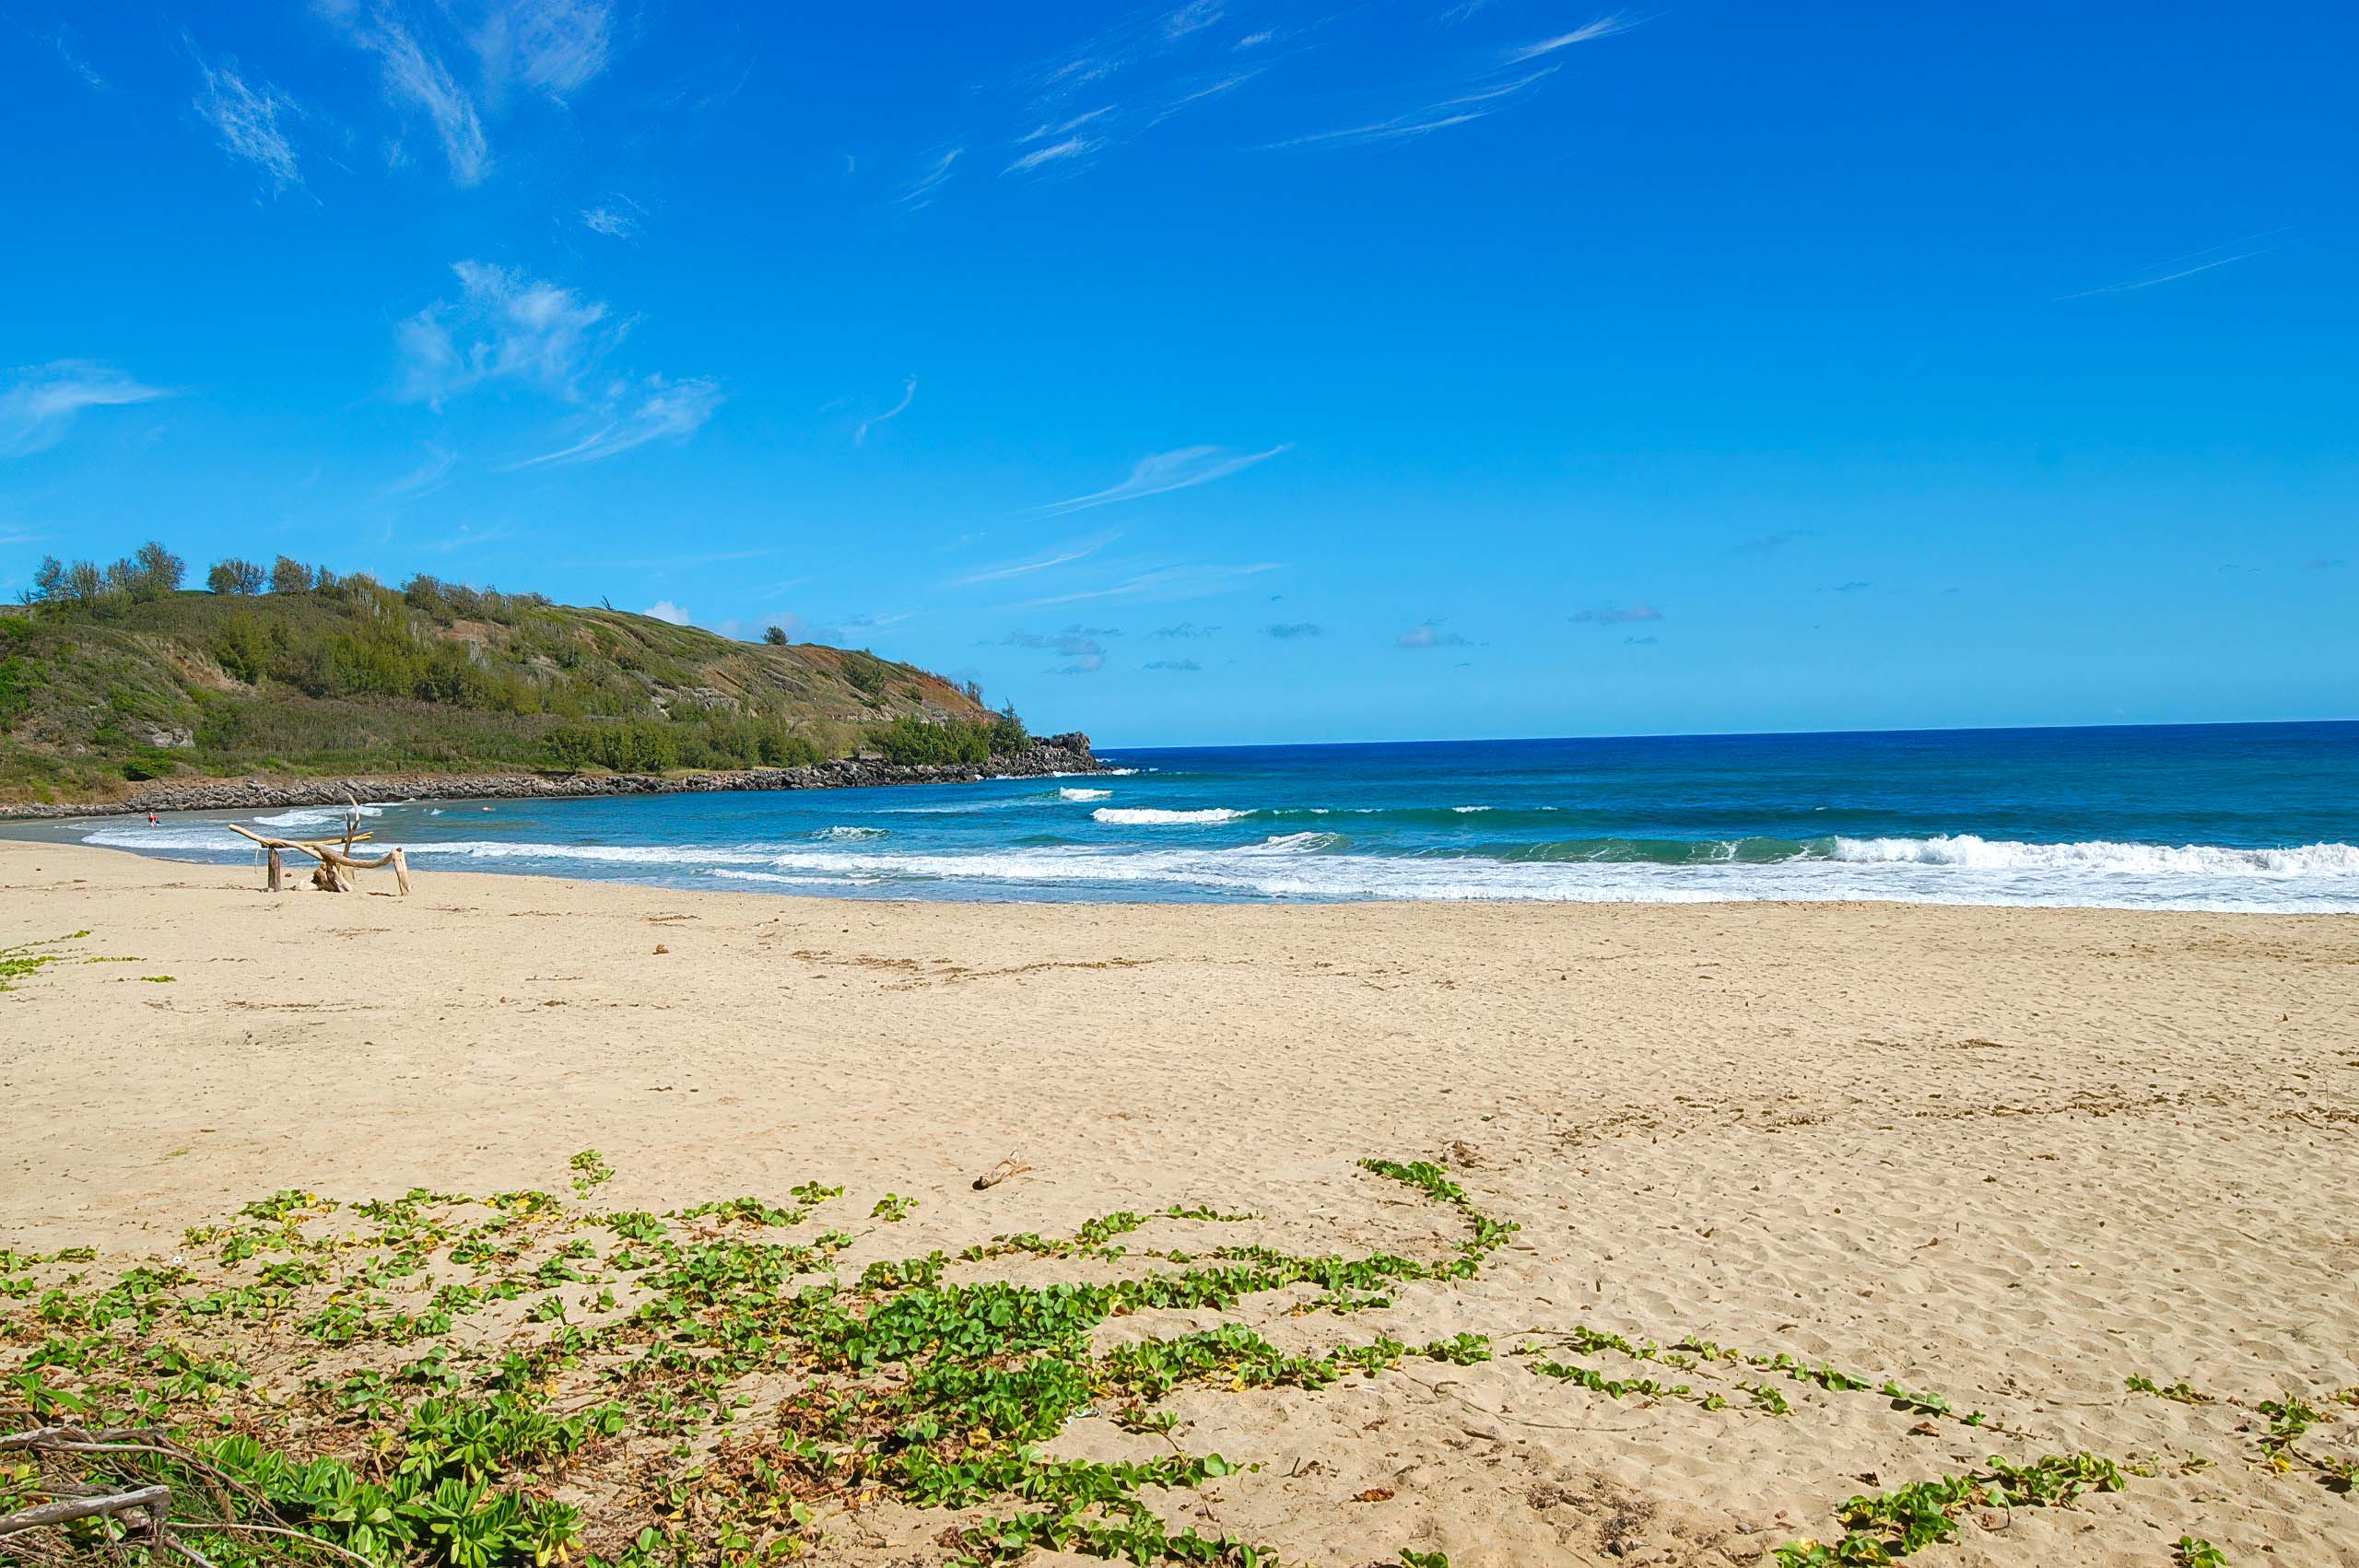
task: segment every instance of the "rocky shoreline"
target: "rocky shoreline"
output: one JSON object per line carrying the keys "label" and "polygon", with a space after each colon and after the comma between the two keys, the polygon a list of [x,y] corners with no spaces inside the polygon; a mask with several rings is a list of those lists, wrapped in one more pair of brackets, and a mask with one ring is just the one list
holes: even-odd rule
{"label": "rocky shoreline", "polygon": [[173,811],[251,811],[343,804],[347,796],[364,802],[467,799],[550,799],[747,790],[782,790],[972,782],[993,777],[1033,778],[1105,772],[1084,732],[1038,738],[1024,753],[994,756],[982,765],[896,765],[874,759],[838,759],[809,766],[675,775],[610,774],[403,775],[365,778],[238,779],[165,785],[111,802],[53,804],[0,803],[0,820],[49,820]]}

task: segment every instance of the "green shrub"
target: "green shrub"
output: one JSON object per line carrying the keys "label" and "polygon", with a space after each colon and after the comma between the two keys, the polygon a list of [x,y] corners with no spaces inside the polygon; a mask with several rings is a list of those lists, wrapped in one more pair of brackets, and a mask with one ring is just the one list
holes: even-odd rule
{"label": "green shrub", "polygon": [[992,752],[991,725],[954,720],[936,724],[906,714],[890,724],[870,731],[870,743],[888,761],[898,766],[980,764],[988,760]]}

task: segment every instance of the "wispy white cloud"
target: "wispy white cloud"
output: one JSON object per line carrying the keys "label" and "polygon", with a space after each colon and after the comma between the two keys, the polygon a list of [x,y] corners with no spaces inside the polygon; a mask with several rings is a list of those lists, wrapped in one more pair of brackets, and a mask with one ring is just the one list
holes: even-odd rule
{"label": "wispy white cloud", "polygon": [[1237,565],[1177,565],[1133,572],[1112,583],[1099,587],[1075,590],[1025,601],[1014,607],[1026,609],[1104,601],[1165,602],[1210,596],[1232,589],[1238,579],[1279,569],[1281,562],[1260,562]]}
{"label": "wispy white cloud", "polygon": [[167,391],[146,385],[106,365],[85,360],[63,360],[12,370],[12,380],[0,394],[0,456],[20,456],[46,450],[63,440],[80,413],[92,408],[136,404],[173,395]]}
{"label": "wispy white cloud", "polygon": [[2138,291],[2176,281],[2277,251],[2283,245],[2257,243],[2288,231],[2284,226],[2167,259],[2118,282],[2057,297],[2060,301]]}
{"label": "wispy white cloud", "polygon": [[44,32],[31,32],[30,36],[50,45],[68,70],[95,90],[108,90],[109,83],[79,53],[79,36],[72,27],[63,22]]}
{"label": "wispy white cloud", "polygon": [[1059,546],[1043,556],[992,568],[954,579],[950,586],[966,586],[1016,578],[1062,566],[1088,557],[1120,537],[1119,533],[1109,532]]}
{"label": "wispy white cloud", "polygon": [[955,166],[965,151],[963,146],[951,146],[929,156],[916,179],[905,188],[897,199],[898,205],[914,209],[930,205],[941,188],[951,177]]}
{"label": "wispy white cloud", "polygon": [[1041,141],[1052,136],[1061,137],[1115,112],[1115,106],[1109,104],[1079,113],[1054,123],[1045,123],[1015,138],[1015,145],[1024,146]]}
{"label": "wispy white cloud", "polygon": [[906,379],[902,395],[898,403],[888,410],[862,421],[855,431],[854,441],[855,446],[863,445],[866,436],[873,427],[898,416],[912,404],[918,383],[914,376]]}
{"label": "wispy white cloud", "polygon": [[1421,106],[1387,119],[1294,137],[1266,145],[1271,149],[1326,144],[1372,144],[1407,140],[1483,119],[1511,106],[1528,95],[1558,68],[1546,66],[1504,82],[1495,83]]}
{"label": "wispy white cloud", "polygon": [[1016,158],[1003,170],[1003,175],[1027,172],[1051,162],[1086,156],[1104,145],[1097,139],[1082,137],[1068,137],[1055,143],[1038,148]]}
{"label": "wispy white cloud", "polygon": [[234,158],[260,166],[277,192],[302,183],[297,154],[281,119],[297,120],[301,113],[292,101],[264,81],[258,89],[244,79],[232,59],[216,64],[197,57],[201,86],[192,106],[214,130],[223,149]]}
{"label": "wispy white cloud", "polygon": [[1597,18],[1579,28],[1510,50],[1506,57],[1510,64],[1521,64],[1571,46],[1612,36],[1630,30],[1641,23],[1618,13]]}
{"label": "wispy white cloud", "polygon": [[687,611],[668,599],[662,599],[641,611],[641,614],[676,626],[686,626],[691,624],[691,616]]}
{"label": "wispy white cloud", "polygon": [[557,465],[569,465],[603,461],[656,441],[684,442],[709,421],[724,399],[718,382],[706,377],[669,382],[660,376],[650,376],[623,396],[611,401],[601,424],[581,439],[563,448],[509,465],[511,470]]}
{"label": "wispy white cloud", "polygon": [[317,8],[356,46],[378,57],[384,91],[394,103],[424,113],[440,139],[454,181],[465,187],[480,182],[489,166],[488,146],[475,103],[437,55],[420,43],[391,0],[318,0]]}
{"label": "wispy white cloud", "polygon": [[514,81],[560,101],[601,74],[608,63],[613,33],[612,6],[602,0],[509,0],[487,6],[478,26],[468,35],[487,82],[498,84]]}
{"label": "wispy white cloud", "polygon": [[506,378],[527,381],[563,397],[575,397],[578,379],[608,344],[600,329],[610,313],[604,302],[581,298],[574,290],[529,277],[520,270],[470,260],[452,263],[462,292],[457,302],[438,302],[403,322],[397,330],[404,397],[436,404],[485,380]]}
{"label": "wispy white cloud", "polygon": [[1176,41],[1217,23],[1225,13],[1222,0],[1191,0],[1164,18],[1161,30],[1165,39]]}
{"label": "wispy white cloud", "polygon": [[1143,498],[1210,483],[1232,475],[1290,450],[1292,442],[1256,452],[1241,452],[1216,446],[1192,446],[1153,455],[1140,461],[1126,480],[1106,489],[1032,509],[1036,515],[1057,515]]}
{"label": "wispy white cloud", "polygon": [[408,474],[382,487],[379,493],[382,498],[393,500],[416,499],[440,490],[448,484],[450,474],[460,460],[457,451],[430,443],[420,463]]}

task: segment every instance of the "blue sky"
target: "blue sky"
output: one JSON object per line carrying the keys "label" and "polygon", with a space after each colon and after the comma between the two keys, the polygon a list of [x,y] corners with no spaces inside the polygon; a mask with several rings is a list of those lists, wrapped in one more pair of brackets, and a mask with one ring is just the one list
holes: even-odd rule
{"label": "blue sky", "polygon": [[674,615],[749,638],[769,622],[977,680],[1034,720],[1128,743],[2336,717],[2359,715],[2359,228],[2347,78],[2359,18],[2350,6],[1681,6],[1614,12],[1544,0],[801,8],[576,0],[262,0],[238,5],[5,3],[0,14],[0,593],[20,591],[40,555],[114,556],[156,535],[193,559],[288,554],[397,579],[416,571]]}

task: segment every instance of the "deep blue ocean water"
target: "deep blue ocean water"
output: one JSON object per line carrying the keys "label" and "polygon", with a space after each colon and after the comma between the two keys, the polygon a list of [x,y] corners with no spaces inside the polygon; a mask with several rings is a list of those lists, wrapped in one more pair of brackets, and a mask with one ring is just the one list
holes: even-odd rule
{"label": "deep blue ocean water", "polygon": [[[851,790],[703,794],[567,802],[432,802],[370,808],[381,840],[409,845],[416,867],[531,872],[686,886],[863,896],[1086,900],[1531,899],[1606,901],[1851,899],[2305,911],[2359,910],[2359,723],[1640,738],[1112,751],[1112,776]],[[253,852],[201,814],[176,814],[156,827],[126,818],[38,829],[44,835],[187,858],[244,862]],[[314,829],[341,812],[299,811],[229,819]]]}

